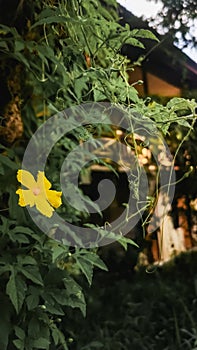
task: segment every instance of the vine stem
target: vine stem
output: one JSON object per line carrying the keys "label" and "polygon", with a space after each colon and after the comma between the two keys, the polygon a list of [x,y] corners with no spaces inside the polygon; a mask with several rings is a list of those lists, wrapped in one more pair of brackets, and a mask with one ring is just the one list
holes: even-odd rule
{"label": "vine stem", "polygon": [[[167,196],[169,196],[170,186],[172,185],[171,181],[173,173],[174,165],[175,165],[175,161],[180,150],[184,142],[186,141],[192,130],[196,121],[196,118],[194,118],[192,122],[191,127],[186,134],[178,146],[173,159],[172,162],[170,173],[169,181],[167,187]],[[161,242],[159,252],[159,264],[161,261],[161,255],[163,239],[164,227],[164,219],[165,215],[164,214],[162,219],[161,226]],[[195,115],[192,116],[195,117]],[[176,181],[175,184],[177,183]],[[178,117],[177,119],[179,119]]]}

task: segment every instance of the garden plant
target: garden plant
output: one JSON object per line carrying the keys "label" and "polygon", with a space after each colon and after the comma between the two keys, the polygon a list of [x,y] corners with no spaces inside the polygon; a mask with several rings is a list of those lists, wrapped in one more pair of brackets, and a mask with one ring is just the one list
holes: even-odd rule
{"label": "garden plant", "polygon": [[[114,0],[107,1],[95,0],[36,0],[26,1],[1,2],[0,47],[0,67],[1,71],[0,90],[0,133],[1,137],[0,152],[0,308],[0,350],[72,349],[75,329],[72,319],[72,309],[79,309],[85,318],[86,312],[86,301],[84,296],[85,282],[91,286],[94,268],[108,270],[98,253],[98,247],[81,246],[78,242],[69,246],[67,242],[56,239],[53,227],[46,235],[32,218],[28,209],[32,208],[42,227],[42,220],[53,218],[56,212],[66,221],[80,228],[85,223],[88,228],[88,218],[87,207],[79,202],[76,195],[77,209],[70,206],[63,196],[59,176],[63,162],[71,150],[88,139],[95,140],[104,131],[109,131],[109,125],[102,125],[102,120],[95,125],[76,126],[67,134],[58,139],[52,148],[44,169],[38,169],[32,173],[23,167],[23,158],[30,140],[39,128],[47,123],[51,117],[74,106],[96,103],[108,103],[115,108],[133,112],[151,122],[154,127],[162,133],[164,140],[173,125],[184,128],[184,135],[175,152],[175,158],[184,142],[192,133],[196,118],[196,104],[195,99],[173,98],[165,105],[154,102],[147,98],[140,98],[134,85],[128,83],[128,69],[134,70],[127,58],[121,54],[121,49],[124,44],[143,48],[147,40],[159,41],[149,30],[140,29],[132,30],[127,26],[123,27],[118,23],[117,4]],[[118,241],[126,249],[128,244],[136,244],[131,240],[119,234]],[[147,207],[154,210],[154,201],[158,194],[156,191],[155,197],[147,199]],[[65,179],[70,193],[82,195],[80,189],[69,188],[69,181]],[[71,165],[74,171],[80,167],[79,159],[74,159]],[[35,147],[34,157],[39,159],[40,155]],[[186,170],[186,174],[191,173],[194,169],[190,167]],[[135,147],[136,153],[140,147]],[[89,199],[85,198],[87,206]]]}

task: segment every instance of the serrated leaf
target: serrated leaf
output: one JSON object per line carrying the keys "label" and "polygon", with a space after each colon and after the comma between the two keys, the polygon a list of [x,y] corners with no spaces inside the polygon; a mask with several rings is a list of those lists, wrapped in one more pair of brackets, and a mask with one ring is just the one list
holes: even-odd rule
{"label": "serrated leaf", "polygon": [[82,76],[82,77],[75,80],[74,85],[75,92],[77,96],[78,99],[81,99],[82,95],[82,91],[87,89],[88,85],[87,87],[87,77]]}
{"label": "serrated leaf", "polygon": [[27,288],[26,284],[22,278],[18,275],[17,274],[13,267],[11,273],[11,274],[8,282],[6,286],[6,294],[9,296],[12,303],[17,313],[19,313],[24,301],[25,295]]}
{"label": "serrated leaf", "polygon": [[72,294],[77,295],[77,293],[82,292],[82,289],[78,283],[69,275],[67,275],[67,276],[63,278],[63,281],[69,295]]}
{"label": "serrated leaf", "polygon": [[39,271],[38,267],[32,266],[28,266],[24,267],[19,267],[20,272],[28,279],[29,279],[36,284],[43,286],[43,283],[42,278]]}
{"label": "serrated leaf", "polygon": [[132,86],[130,86],[129,89],[129,96],[130,100],[131,100],[136,103],[139,101],[138,93],[136,89]]}
{"label": "serrated leaf", "polygon": [[54,306],[46,303],[46,311],[52,314],[57,315],[64,316],[65,314],[63,310],[60,306],[61,305],[57,305],[57,304]]}
{"label": "serrated leaf", "polygon": [[132,30],[131,31],[131,36],[133,37],[137,37],[142,38],[155,40],[155,41],[159,42],[159,40],[155,35],[154,33],[147,29],[134,29]]}
{"label": "serrated leaf", "polygon": [[90,252],[83,250],[79,252],[81,253],[80,254],[79,256],[83,258],[85,260],[89,262],[93,265],[98,267],[103,270],[107,271],[108,269],[106,265],[105,264],[96,253]]}
{"label": "serrated leaf", "polygon": [[[70,277],[62,279],[66,288],[65,290],[54,289],[50,291],[50,293],[45,294],[45,299],[48,303],[47,304],[46,302],[47,310],[51,311],[51,306],[54,302],[54,299],[56,303],[52,307],[53,307],[57,309],[57,304],[58,306],[61,305],[68,306],[74,308],[79,308],[85,317],[86,310],[86,306],[85,299],[82,290],[82,288]],[[49,308],[48,305],[49,302],[50,306]]]}
{"label": "serrated leaf", "polygon": [[52,327],[51,331],[52,335],[55,345],[61,344],[62,345],[64,350],[68,350],[68,349],[64,335],[57,327],[54,323],[52,326]]}
{"label": "serrated leaf", "polygon": [[62,305],[67,305],[67,301],[68,297],[66,290],[56,289],[54,289],[50,291],[50,294],[52,297],[57,303],[57,304]]}
{"label": "serrated leaf", "polygon": [[167,104],[166,107],[173,109],[175,111],[181,109],[187,109],[188,107],[188,105],[187,100],[186,100],[182,98],[176,97],[172,98]]}
{"label": "serrated leaf", "polygon": [[93,266],[92,264],[87,262],[83,257],[78,257],[80,256],[76,257],[75,258],[76,262],[79,268],[85,276],[86,277],[89,284],[90,286],[92,282],[93,272]]}
{"label": "serrated leaf", "polygon": [[97,102],[106,100],[107,98],[106,94],[103,94],[105,93],[101,90],[98,89],[100,88],[94,88],[93,91],[94,97],[94,101]]}
{"label": "serrated leaf", "polygon": [[122,236],[118,239],[117,238],[117,242],[118,242],[122,245],[125,250],[127,249],[127,246],[128,244],[136,246],[138,249],[139,247],[132,239]]}
{"label": "serrated leaf", "polygon": [[52,261],[54,262],[60,257],[66,255],[64,254],[68,254],[68,248],[62,245],[56,245],[52,247],[53,251],[52,249]]}
{"label": "serrated leaf", "polygon": [[73,295],[68,299],[68,306],[72,307],[73,308],[79,308],[85,318],[86,315],[86,306],[85,297],[84,300],[80,300],[77,296]]}

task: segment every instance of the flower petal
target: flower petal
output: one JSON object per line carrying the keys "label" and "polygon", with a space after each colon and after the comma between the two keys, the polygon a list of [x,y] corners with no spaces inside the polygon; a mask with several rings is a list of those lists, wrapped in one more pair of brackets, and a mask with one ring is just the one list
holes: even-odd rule
{"label": "flower petal", "polygon": [[57,207],[61,206],[62,202],[61,198],[62,194],[62,192],[60,192],[53,190],[50,190],[46,191],[46,193],[47,199],[51,205],[55,208],[59,208]]}
{"label": "flower petal", "polygon": [[41,190],[41,191],[45,193],[47,189],[48,191],[51,187],[51,184],[49,180],[45,177],[44,172],[38,171],[37,180],[37,185]]}
{"label": "flower petal", "polygon": [[21,169],[22,170],[18,170],[17,175],[17,180],[23,185],[29,189],[33,189],[36,185],[36,182],[32,174],[29,172],[25,170]]}
{"label": "flower petal", "polygon": [[22,207],[29,205],[30,205],[30,207],[34,206],[35,204],[35,198],[31,190],[28,190],[18,189],[16,192],[19,196],[18,204]]}
{"label": "flower petal", "polygon": [[38,211],[42,214],[47,217],[51,217],[53,213],[54,210],[51,206],[46,199],[47,198],[43,195],[40,195],[36,196],[35,200],[35,204]]}

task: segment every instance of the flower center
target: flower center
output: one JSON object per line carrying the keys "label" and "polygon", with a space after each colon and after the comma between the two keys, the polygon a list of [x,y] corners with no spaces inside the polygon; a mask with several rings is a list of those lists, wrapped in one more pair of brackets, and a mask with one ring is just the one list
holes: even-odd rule
{"label": "flower center", "polygon": [[36,196],[40,194],[40,189],[39,188],[35,188],[34,190],[33,188],[33,194]]}

